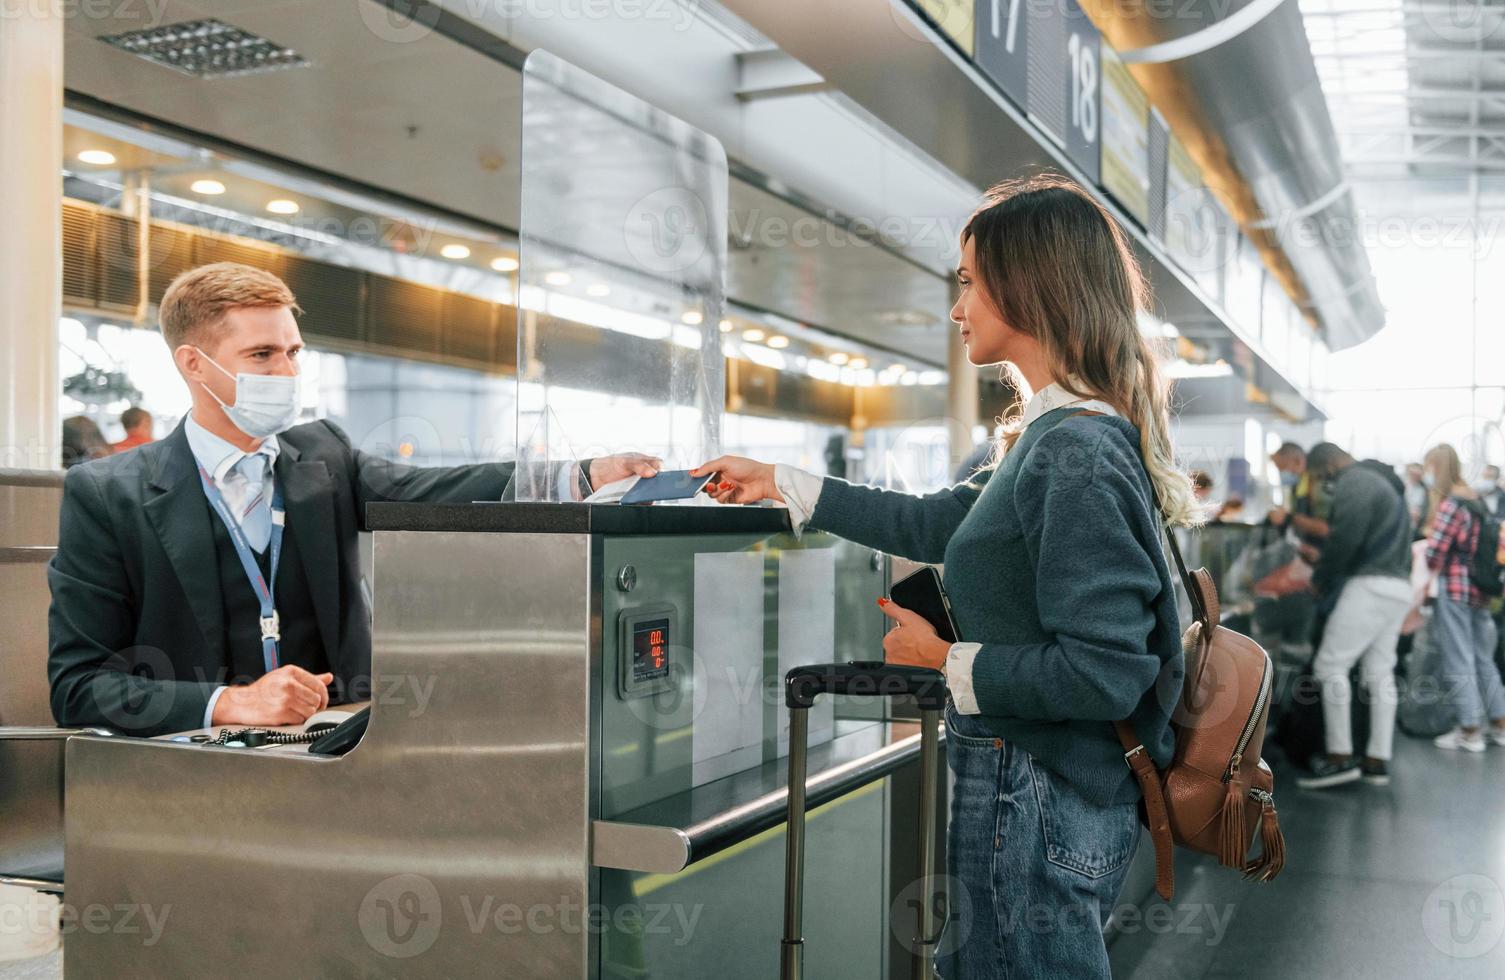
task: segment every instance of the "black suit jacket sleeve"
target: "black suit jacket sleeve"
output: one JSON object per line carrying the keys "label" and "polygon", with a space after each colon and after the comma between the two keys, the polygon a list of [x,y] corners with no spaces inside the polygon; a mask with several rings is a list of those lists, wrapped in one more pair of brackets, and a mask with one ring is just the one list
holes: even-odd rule
{"label": "black suit jacket sleeve", "polygon": [[91,468],[78,465],[67,472],[61,509],[58,548],[48,567],[48,579],[53,599],[49,613],[50,652],[48,667],[53,715],[64,726],[106,726],[127,734],[144,735],[198,728],[216,683],[168,679],[173,672],[163,652],[134,648],[136,608],[117,537],[110,523],[109,510]]}
{"label": "black suit jacket sleeve", "polygon": [[[348,436],[337,426],[325,420],[325,425],[351,451],[354,491],[360,522],[365,525],[365,505],[372,502],[464,503],[500,500],[514,473],[515,465],[512,461],[444,467],[417,467],[394,463],[352,447]],[[580,461],[583,478],[588,481],[590,460]]]}
{"label": "black suit jacket sleeve", "polygon": [[372,502],[390,502],[463,503],[500,500],[513,472],[512,462],[486,463],[447,467],[416,467],[389,461],[354,448],[346,434],[335,423],[323,422],[350,452],[354,493],[362,525],[365,520],[365,505]]}

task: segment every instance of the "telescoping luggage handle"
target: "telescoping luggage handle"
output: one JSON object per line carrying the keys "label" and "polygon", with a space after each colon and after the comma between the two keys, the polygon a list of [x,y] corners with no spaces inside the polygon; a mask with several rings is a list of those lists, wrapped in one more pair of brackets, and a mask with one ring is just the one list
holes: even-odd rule
{"label": "telescoping luggage handle", "polygon": [[[936,815],[939,781],[938,762],[939,726],[948,695],[944,675],[933,669],[889,664],[880,660],[798,666],[785,676],[785,702],[790,711],[789,774],[785,882],[784,926],[781,947],[780,980],[802,980],[802,916],[808,725],[808,711],[821,693],[864,697],[912,696],[921,710],[921,760],[918,831],[920,855],[919,872],[922,878],[934,880]],[[931,980],[942,924],[938,903],[931,898],[918,904],[917,932],[912,944],[912,979]]]}

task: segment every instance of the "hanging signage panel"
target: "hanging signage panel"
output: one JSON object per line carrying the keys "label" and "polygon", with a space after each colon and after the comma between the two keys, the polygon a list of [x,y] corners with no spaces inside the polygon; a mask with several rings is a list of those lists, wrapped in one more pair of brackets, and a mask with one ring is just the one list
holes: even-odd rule
{"label": "hanging signage panel", "polygon": [[1027,106],[1029,68],[1028,49],[1030,34],[1030,22],[1027,14],[1028,0],[976,0],[975,17],[975,59],[980,69],[1018,106]]}
{"label": "hanging signage panel", "polygon": [[1100,56],[1102,76],[1101,184],[1142,227],[1148,225],[1149,205],[1149,101],[1111,47],[1103,46]]}

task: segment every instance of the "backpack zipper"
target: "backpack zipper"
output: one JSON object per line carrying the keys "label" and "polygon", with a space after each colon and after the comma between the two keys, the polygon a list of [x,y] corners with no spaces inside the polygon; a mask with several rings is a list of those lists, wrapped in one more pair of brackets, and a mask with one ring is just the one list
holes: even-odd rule
{"label": "backpack zipper", "polygon": [[1244,727],[1234,753],[1222,778],[1223,783],[1228,782],[1241,764],[1242,755],[1252,736],[1270,693],[1271,685],[1271,659],[1265,654],[1258,696]]}

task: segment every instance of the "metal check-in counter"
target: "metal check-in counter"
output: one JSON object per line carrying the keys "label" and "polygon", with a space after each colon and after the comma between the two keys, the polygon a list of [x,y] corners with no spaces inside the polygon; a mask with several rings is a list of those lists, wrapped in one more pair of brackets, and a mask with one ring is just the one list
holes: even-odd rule
{"label": "metal check-in counter", "polygon": [[[615,507],[539,504],[374,505],[374,692],[367,736],[346,756],[78,736],[67,742],[67,900],[72,907],[149,906],[160,933],[75,930],[64,946],[68,976],[187,978],[205,975],[765,978],[777,972],[783,850],[782,671],[800,661],[870,658],[881,642],[886,565],[869,550],[815,532],[793,538],[782,509],[724,507]],[[890,968],[889,907],[912,876],[913,837],[915,727],[881,719],[882,702],[835,703],[812,722],[810,860],[806,902],[810,976],[872,980]]]}

